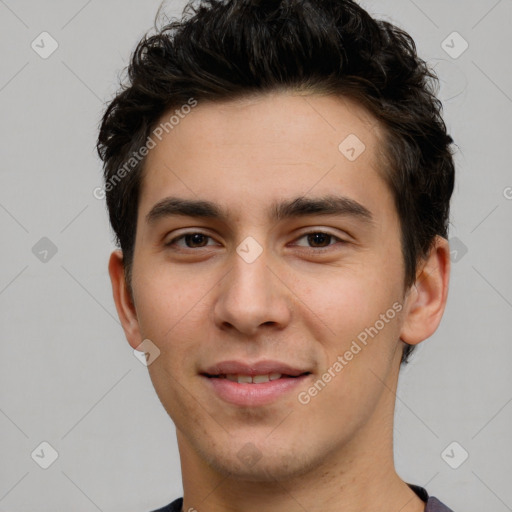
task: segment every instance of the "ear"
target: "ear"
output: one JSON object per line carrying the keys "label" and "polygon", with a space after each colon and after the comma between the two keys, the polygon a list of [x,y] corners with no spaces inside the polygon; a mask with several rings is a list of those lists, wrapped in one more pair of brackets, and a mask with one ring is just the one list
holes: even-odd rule
{"label": "ear", "polygon": [[123,255],[120,250],[115,250],[110,256],[108,269],[112,285],[113,295],[118,315],[127,339],[131,347],[135,349],[139,346],[142,341],[140,333],[139,324],[135,307],[133,302],[126,282]]}
{"label": "ear", "polygon": [[409,345],[415,345],[429,337],[435,332],[440,323],[446,305],[450,271],[450,254],[448,241],[438,235],[427,257],[422,263],[416,277],[416,281],[408,291],[405,302],[405,313],[400,338]]}

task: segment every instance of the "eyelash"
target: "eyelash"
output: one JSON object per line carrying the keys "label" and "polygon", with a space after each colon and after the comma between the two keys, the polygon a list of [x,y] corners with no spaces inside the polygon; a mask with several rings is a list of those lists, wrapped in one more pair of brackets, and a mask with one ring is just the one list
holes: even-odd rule
{"label": "eyelash", "polygon": [[[191,232],[184,233],[174,238],[165,244],[166,247],[171,247],[178,241],[185,238],[187,236],[199,234],[210,239],[214,239],[211,236],[199,231],[189,231]],[[304,233],[295,240],[299,240],[310,235],[318,234],[322,234],[327,236],[338,241],[339,243],[344,244],[349,243],[344,240],[328,232],[317,230]],[[315,252],[323,252],[327,251],[336,244],[330,244],[325,247],[309,247],[299,246],[303,249]],[[184,251],[188,250],[192,250],[203,249],[209,247],[208,245],[202,247],[194,248],[188,247],[178,249]]]}

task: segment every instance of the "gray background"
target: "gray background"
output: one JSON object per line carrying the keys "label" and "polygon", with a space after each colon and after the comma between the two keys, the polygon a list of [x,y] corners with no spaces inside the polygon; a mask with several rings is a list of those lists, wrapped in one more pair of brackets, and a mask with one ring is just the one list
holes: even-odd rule
{"label": "gray background", "polygon": [[[105,103],[116,90],[118,77],[137,41],[152,25],[160,1],[82,0],[54,1],[0,0],[0,42],[2,59],[0,69],[1,148],[0,227],[2,235],[0,277],[1,358],[0,381],[0,511],[149,511],[182,494],[174,427],[155,395],[145,367],[134,357],[117,320],[107,273],[107,259],[113,247],[104,202],[93,198],[92,190],[101,184],[101,166],[94,149],[98,123]],[[421,53],[439,73],[447,126],[458,144],[457,175],[451,227],[453,266],[447,310],[438,332],[421,346],[412,364],[402,372],[397,398],[395,448],[397,469],[404,480],[423,485],[458,512],[512,511],[512,389],[510,320],[512,311],[512,279],[510,270],[512,197],[510,162],[512,103],[511,43],[512,1],[375,0],[362,3],[374,14],[398,23],[413,35]],[[44,440],[54,447],[59,457],[48,469],[42,469],[30,455]],[[30,46],[46,30],[60,46],[44,60]],[[180,13],[184,2],[167,3],[168,14]],[[449,35],[457,31],[470,46],[459,56],[463,40]],[[43,240],[46,236],[58,249],[54,256]],[[460,464],[464,448],[470,457],[456,469],[448,466]],[[453,450],[443,451],[454,441],[461,445]]]}

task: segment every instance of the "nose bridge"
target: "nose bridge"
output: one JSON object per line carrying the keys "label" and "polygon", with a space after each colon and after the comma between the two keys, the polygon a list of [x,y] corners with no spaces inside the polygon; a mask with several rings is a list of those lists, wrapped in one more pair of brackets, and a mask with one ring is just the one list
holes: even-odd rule
{"label": "nose bridge", "polygon": [[246,334],[253,334],[263,324],[283,324],[288,320],[289,310],[283,287],[270,268],[272,264],[269,250],[265,248],[253,238],[247,237],[238,246],[231,256],[230,266],[231,268],[221,284],[220,292],[215,307],[215,321],[220,326],[229,325]]}

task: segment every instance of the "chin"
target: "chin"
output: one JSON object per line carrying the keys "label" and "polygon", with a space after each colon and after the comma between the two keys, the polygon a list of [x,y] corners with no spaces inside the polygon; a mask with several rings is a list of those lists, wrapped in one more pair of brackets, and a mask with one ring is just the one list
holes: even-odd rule
{"label": "chin", "polygon": [[305,452],[299,453],[294,449],[282,447],[282,452],[271,445],[260,451],[251,443],[245,443],[235,452],[212,453],[212,452],[200,454],[216,472],[234,480],[250,482],[265,482],[284,481],[301,476],[316,468],[321,462],[319,455],[309,457]]}

